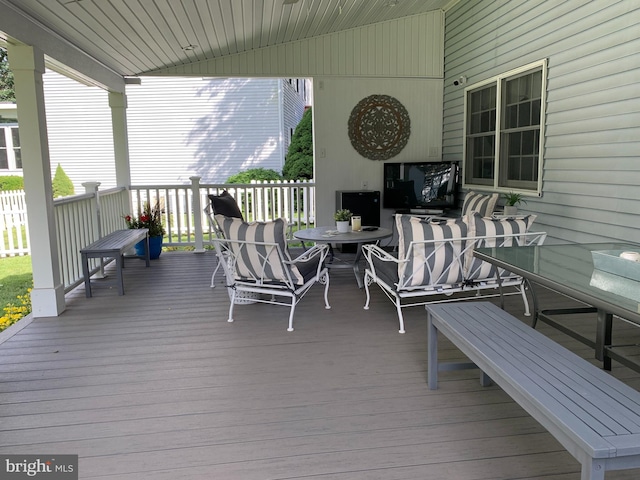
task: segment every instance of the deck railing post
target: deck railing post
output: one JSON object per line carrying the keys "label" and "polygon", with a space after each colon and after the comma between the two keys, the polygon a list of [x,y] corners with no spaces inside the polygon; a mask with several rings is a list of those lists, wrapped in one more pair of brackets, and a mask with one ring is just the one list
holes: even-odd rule
{"label": "deck railing post", "polygon": [[204,253],[204,245],[202,221],[202,212],[200,190],[200,176],[193,176],[189,178],[191,179],[192,196],[194,224],[195,246],[194,253]]}

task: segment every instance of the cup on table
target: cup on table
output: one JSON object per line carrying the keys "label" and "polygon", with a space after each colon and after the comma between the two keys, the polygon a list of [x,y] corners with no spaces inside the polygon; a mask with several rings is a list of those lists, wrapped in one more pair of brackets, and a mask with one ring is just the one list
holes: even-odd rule
{"label": "cup on table", "polygon": [[355,231],[360,231],[362,227],[361,221],[361,217],[359,216],[352,216],[351,218],[352,230]]}

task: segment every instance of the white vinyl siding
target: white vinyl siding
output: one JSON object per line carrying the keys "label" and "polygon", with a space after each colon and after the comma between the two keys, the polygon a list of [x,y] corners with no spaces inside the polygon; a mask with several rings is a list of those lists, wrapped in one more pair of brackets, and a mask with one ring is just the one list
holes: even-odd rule
{"label": "white vinyl siding", "polygon": [[73,183],[76,193],[83,193],[82,183],[99,181],[102,189],[116,186],[111,115],[107,91],[96,87],[86,86],[52,71],[47,71],[44,76],[43,86],[45,95],[46,116],[52,177],[59,163]]}
{"label": "white vinyl siding", "polygon": [[446,14],[445,41],[445,76],[443,130],[443,157],[448,160],[461,160],[463,153],[463,110],[464,86],[454,86],[452,81],[465,74],[468,85],[476,84],[518,67],[546,58],[548,67],[541,198],[529,197],[522,209],[537,214],[536,229],[548,231],[550,241],[595,242],[609,239],[640,242],[637,214],[640,209],[640,37],[640,3],[631,1],[596,1],[570,0],[559,2],[536,0],[471,0],[455,4]]}
{"label": "white vinyl siding", "polygon": [[[287,89],[284,97],[280,92],[283,79],[213,79],[169,77],[143,77],[141,85],[127,86],[127,116],[132,184],[186,184],[191,176],[202,176],[201,183],[222,183],[231,175],[248,168],[261,167],[281,171],[288,144],[286,132],[297,125],[305,108],[305,100],[292,89]],[[107,92],[96,87],[88,87],[49,70],[45,76],[45,94],[52,174],[59,163],[75,185],[76,193],[82,192],[82,182],[99,181],[102,189],[116,185],[111,120]]]}

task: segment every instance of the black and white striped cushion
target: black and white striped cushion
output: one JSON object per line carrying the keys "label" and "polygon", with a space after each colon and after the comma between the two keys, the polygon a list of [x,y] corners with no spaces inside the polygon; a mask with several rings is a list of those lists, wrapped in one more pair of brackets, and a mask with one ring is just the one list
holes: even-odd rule
{"label": "black and white striped cushion", "polygon": [[[461,251],[463,252],[468,229],[466,222],[461,219],[454,219],[434,222],[407,215],[396,215],[396,224],[399,234],[399,259],[408,261],[400,264],[398,273],[400,280],[400,284],[406,287],[451,284],[458,283],[463,280]],[[419,242],[427,240],[447,240],[460,237],[461,241],[449,242],[437,242],[425,244],[414,244],[413,248],[409,249],[411,242]]]}
{"label": "black and white striped cushion", "polygon": [[[287,266],[282,263],[276,249],[264,245],[248,244],[241,246],[237,244],[231,244],[235,254],[239,253],[235,269],[236,279],[261,279],[269,281],[285,281]],[[225,217],[221,215],[216,215],[216,219],[226,239],[230,239],[251,242],[275,243],[279,246],[285,260],[291,261],[286,247],[286,232],[287,224],[282,218],[267,222],[245,222],[237,218]],[[298,285],[304,284],[304,277],[296,267],[293,265],[288,268],[292,281]]]}
{"label": "black and white striped cushion", "polygon": [[473,212],[478,212],[483,217],[490,217],[494,211],[499,195],[497,192],[490,195],[481,194],[471,191],[465,195],[462,210],[462,215],[463,217]]}
{"label": "black and white striped cushion", "polygon": [[[502,219],[484,218],[478,213],[474,213],[468,217],[469,221],[469,237],[493,237],[500,235],[522,234],[528,232],[537,215],[528,215],[519,219]],[[496,267],[473,256],[473,250],[470,249],[465,259],[465,280],[495,279],[496,275]],[[473,248],[496,247],[508,247],[518,243],[512,238],[505,240],[501,239],[489,238],[489,239],[478,241]],[[500,277],[512,276],[512,273],[500,269]]]}

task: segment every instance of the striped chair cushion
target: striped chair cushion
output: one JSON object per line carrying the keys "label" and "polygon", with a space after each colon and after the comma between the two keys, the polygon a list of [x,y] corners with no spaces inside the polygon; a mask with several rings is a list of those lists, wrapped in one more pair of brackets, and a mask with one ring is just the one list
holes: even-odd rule
{"label": "striped chair cushion", "polygon": [[406,287],[451,284],[460,283],[463,279],[461,254],[464,249],[465,241],[445,242],[437,242],[425,244],[414,244],[413,248],[408,250],[412,241],[417,242],[428,240],[446,240],[456,238],[466,238],[468,229],[466,222],[461,219],[452,219],[444,221],[430,221],[407,215],[396,215],[396,225],[399,235],[399,259],[408,261],[399,265],[398,275],[400,280],[400,284]]}
{"label": "striped chair cushion", "polygon": [[[469,216],[469,237],[477,236],[478,237],[527,233],[537,216],[535,215],[528,215],[521,219],[503,219],[483,218],[479,213],[475,213]],[[467,253],[465,260],[465,279],[470,280],[495,279],[496,275],[496,267],[473,256],[473,251],[471,248]],[[489,239],[478,241],[474,247],[475,248],[511,246],[518,242],[514,239],[501,239],[489,238]],[[503,277],[513,276],[513,274],[500,268],[500,276]]]}
{"label": "striped chair cushion", "polygon": [[287,250],[286,237],[287,223],[282,219],[278,219],[268,222],[256,222],[248,223],[236,218],[226,217],[222,215],[216,215],[215,217],[226,239],[253,242],[275,243],[280,247],[283,257],[279,256],[277,249],[263,245],[249,244],[242,246],[238,244],[231,244],[237,257],[235,271],[236,279],[261,279],[265,281],[281,282],[286,280],[286,270],[290,273],[292,281],[297,285],[302,285],[305,281],[304,277],[295,266],[287,267],[281,260],[291,261]]}
{"label": "striped chair cushion", "polygon": [[483,217],[490,217],[494,211],[499,195],[497,192],[490,195],[481,194],[470,191],[465,196],[462,209],[462,215],[463,217],[473,212],[478,212]]}

